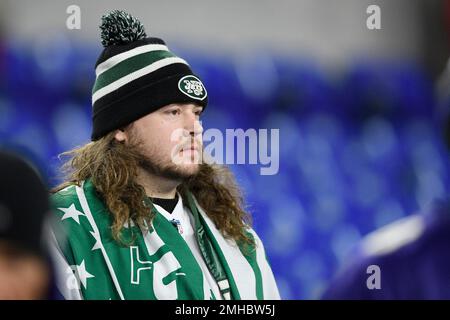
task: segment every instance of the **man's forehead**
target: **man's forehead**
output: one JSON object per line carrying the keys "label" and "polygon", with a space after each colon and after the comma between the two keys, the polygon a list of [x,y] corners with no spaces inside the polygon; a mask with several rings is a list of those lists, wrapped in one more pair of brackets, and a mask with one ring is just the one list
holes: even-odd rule
{"label": "man's forehead", "polygon": [[174,103],[163,106],[161,109],[166,108],[177,106],[184,107],[201,108],[201,109],[205,108],[203,106],[196,103],[188,102],[182,102],[180,103]]}

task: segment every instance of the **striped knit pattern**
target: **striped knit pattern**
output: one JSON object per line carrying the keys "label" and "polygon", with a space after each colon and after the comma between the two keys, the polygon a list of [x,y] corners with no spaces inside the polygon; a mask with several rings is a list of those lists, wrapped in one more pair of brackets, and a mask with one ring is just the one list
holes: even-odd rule
{"label": "striped knit pattern", "polygon": [[94,105],[97,100],[139,78],[157,71],[167,66],[178,63],[187,65],[186,61],[176,56],[168,50],[167,46],[156,44],[148,44],[114,56],[99,64],[96,69],[96,79],[93,91],[92,101]]}

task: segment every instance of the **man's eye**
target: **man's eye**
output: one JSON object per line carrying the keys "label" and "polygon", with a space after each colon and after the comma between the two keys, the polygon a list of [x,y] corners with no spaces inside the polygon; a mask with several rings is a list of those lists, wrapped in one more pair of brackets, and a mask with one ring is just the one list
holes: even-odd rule
{"label": "man's eye", "polygon": [[168,112],[172,115],[177,115],[181,112],[177,109],[173,109],[175,110],[171,110]]}

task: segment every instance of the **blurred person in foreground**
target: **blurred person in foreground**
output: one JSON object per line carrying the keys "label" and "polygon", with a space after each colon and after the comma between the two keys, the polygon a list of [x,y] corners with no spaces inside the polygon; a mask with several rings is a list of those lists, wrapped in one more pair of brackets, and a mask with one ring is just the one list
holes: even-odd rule
{"label": "blurred person in foreground", "polygon": [[2,180],[0,187],[0,300],[46,299],[51,298],[50,267],[46,254],[43,248],[41,239],[43,222],[49,210],[49,203],[47,190],[35,170],[26,162],[19,157],[9,152],[0,151],[0,176]]}
{"label": "blurred person in foreground", "polygon": [[350,260],[338,274],[328,287],[322,297],[323,299],[342,300],[401,300],[450,299],[450,201],[436,201],[430,210],[402,219],[380,229],[367,236],[360,244]]}
{"label": "blurred person in foreground", "polygon": [[92,142],[66,153],[70,158],[66,165],[68,172],[65,183],[56,188],[52,198],[54,214],[61,223],[64,234],[53,232],[52,252],[59,264],[60,274],[67,274],[59,281],[59,289],[67,299],[280,299],[279,293],[261,241],[249,224],[248,215],[243,209],[242,198],[231,174],[226,168],[203,163],[201,114],[207,105],[207,92],[200,79],[194,75],[187,62],[170,52],[162,39],[147,36],[142,25],[137,19],[122,11],[116,10],[102,17],[101,34],[104,49],[96,64],[96,79],[93,90],[93,123]]}
{"label": "blurred person in foreground", "polygon": [[[351,258],[347,263],[338,273],[323,294],[322,299],[384,300],[429,300],[433,299],[446,300],[450,298],[450,197],[437,199],[424,211],[396,221],[366,236],[356,249]],[[437,84],[439,105],[437,113],[448,148],[450,151],[450,91],[448,90],[450,82],[450,59],[446,69]]]}

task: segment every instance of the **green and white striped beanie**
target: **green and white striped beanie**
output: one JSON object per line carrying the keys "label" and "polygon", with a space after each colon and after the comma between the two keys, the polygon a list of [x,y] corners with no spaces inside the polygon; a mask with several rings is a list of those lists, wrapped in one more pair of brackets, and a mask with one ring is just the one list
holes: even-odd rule
{"label": "green and white striped beanie", "polygon": [[199,78],[195,76],[187,62],[170,51],[162,39],[147,36],[143,26],[137,19],[123,11],[115,10],[102,17],[101,32],[102,43],[105,47],[96,63],[96,78],[92,92],[93,118],[93,129],[91,137],[93,141],[97,140],[113,130],[119,129],[148,114],[166,105],[174,103],[193,103],[206,107],[207,103],[207,91]]}

